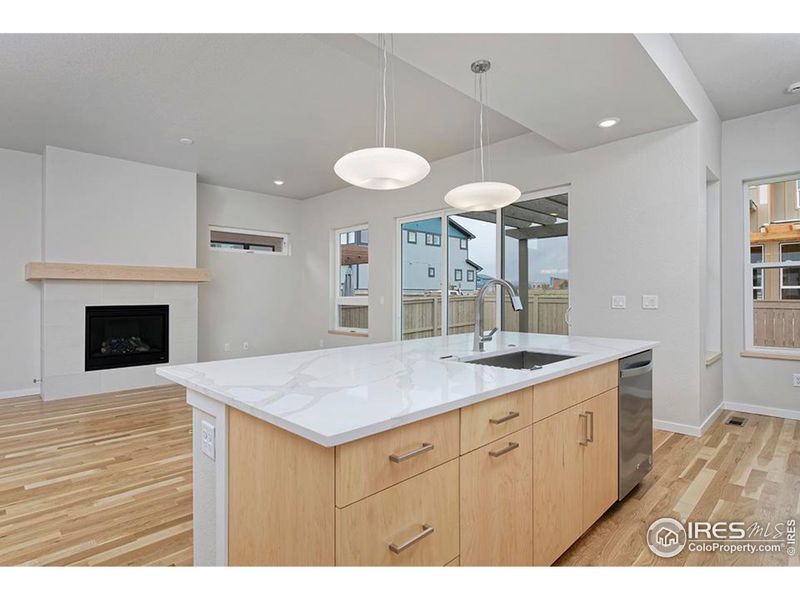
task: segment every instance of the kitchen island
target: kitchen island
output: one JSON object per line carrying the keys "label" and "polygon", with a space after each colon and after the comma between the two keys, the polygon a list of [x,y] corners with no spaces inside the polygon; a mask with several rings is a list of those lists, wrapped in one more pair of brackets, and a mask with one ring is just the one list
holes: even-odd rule
{"label": "kitchen island", "polygon": [[655,342],[502,332],[486,345],[483,358],[523,349],[570,357],[533,369],[514,369],[464,362],[475,357],[470,334],[158,368],[158,374],[187,388],[187,400],[194,410],[194,450],[195,564],[342,565],[551,564],[617,500],[617,360],[657,346]]}

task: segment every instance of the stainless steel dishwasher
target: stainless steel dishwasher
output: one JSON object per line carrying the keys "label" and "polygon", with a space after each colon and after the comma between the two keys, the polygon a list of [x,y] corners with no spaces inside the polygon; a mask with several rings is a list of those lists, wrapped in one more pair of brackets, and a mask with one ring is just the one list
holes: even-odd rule
{"label": "stainless steel dishwasher", "polygon": [[652,469],[653,437],[652,385],[652,350],[644,352],[624,358],[619,361],[619,431],[618,436],[619,464],[618,499],[622,500],[644,477]]}

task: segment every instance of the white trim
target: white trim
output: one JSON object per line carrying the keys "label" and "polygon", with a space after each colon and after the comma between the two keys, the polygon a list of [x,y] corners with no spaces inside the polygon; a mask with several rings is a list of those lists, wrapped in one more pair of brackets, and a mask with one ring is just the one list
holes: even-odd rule
{"label": "white trim", "polygon": [[739,403],[723,402],[724,409],[738,412],[784,418],[795,420],[800,420],[800,410],[794,410],[775,407],[767,407],[755,405]]}
{"label": "white trim", "polygon": [[715,407],[706,419],[701,424],[699,428],[699,435],[703,435],[710,427],[716,420],[724,409],[724,402],[720,402],[717,407]]}
{"label": "white trim", "polygon": [[[215,540],[215,548],[216,566],[228,566],[228,440],[227,405],[187,388],[186,392],[187,403],[194,408],[215,418],[215,519],[216,523]],[[193,484],[193,504],[198,502],[197,494],[199,488]],[[192,435],[200,435],[195,430]]]}
{"label": "white trim", "polygon": [[687,425],[680,423],[654,419],[653,424],[654,429],[687,435],[695,437],[699,437],[702,435],[700,427]]}
{"label": "white trim", "polygon": [[29,396],[40,395],[40,386],[36,386],[31,388],[25,388],[13,390],[0,391],[0,400],[24,397]]}

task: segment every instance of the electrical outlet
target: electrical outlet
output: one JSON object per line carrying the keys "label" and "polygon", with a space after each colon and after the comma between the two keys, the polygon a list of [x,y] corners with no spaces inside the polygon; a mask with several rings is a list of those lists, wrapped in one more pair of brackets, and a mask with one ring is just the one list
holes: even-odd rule
{"label": "electrical outlet", "polygon": [[230,348],[230,343],[225,343],[224,346],[224,352],[229,352],[231,347]]}
{"label": "electrical outlet", "polygon": [[616,296],[612,296],[611,305],[611,309],[626,309],[626,296],[622,295],[618,295]]}
{"label": "electrical outlet", "polygon": [[324,341],[325,340],[321,339],[319,341],[319,347],[322,348],[324,347]]}
{"label": "electrical outlet", "polygon": [[212,461],[215,460],[215,426],[204,420],[201,423],[201,447],[202,453],[209,457]]}
{"label": "electrical outlet", "polygon": [[642,308],[652,310],[658,309],[659,305],[659,299],[657,295],[642,295]]}
{"label": "electrical outlet", "polygon": [[800,374],[796,373],[794,374],[793,375],[793,386],[796,387],[800,387]]}
{"label": "electrical outlet", "polygon": [[243,344],[243,349],[245,350],[249,350],[249,342],[245,341]]}

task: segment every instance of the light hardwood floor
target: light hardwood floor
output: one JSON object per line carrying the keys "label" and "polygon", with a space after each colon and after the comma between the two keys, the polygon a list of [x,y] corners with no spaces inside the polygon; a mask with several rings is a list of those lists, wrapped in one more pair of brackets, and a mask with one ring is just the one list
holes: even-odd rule
{"label": "light hardwood floor", "polygon": [[184,388],[172,386],[44,403],[38,396],[0,401],[0,565],[192,565],[192,490],[191,409],[186,405]]}
{"label": "light hardwood floor", "polygon": [[773,523],[800,516],[800,421],[746,414],[747,422],[742,428],[724,424],[728,416],[741,413],[724,412],[704,436],[698,438],[658,431],[655,435],[654,469],[624,502],[616,504],[559,559],[558,565],[798,565],[798,557],[789,557],[785,554],[746,554],[704,553],[684,551],[673,559],[661,559],[652,554],[645,544],[646,530],[659,517],[672,517],[677,519]]}
{"label": "light hardwood floor", "polygon": [[[36,397],[0,401],[0,565],[36,564],[121,565],[190,565],[192,561],[192,502],[191,415],[181,387],[166,387],[45,403]],[[673,559],[658,559],[647,549],[643,537],[652,520],[665,516],[694,519],[775,521],[800,516],[800,421],[751,415],[743,429],[724,424],[726,412],[701,439],[656,431],[655,468],[625,502],[617,504],[558,560],[558,565],[595,565],[798,564],[798,559],[778,554],[757,555],[684,553]]]}

